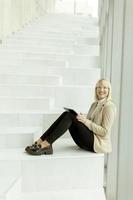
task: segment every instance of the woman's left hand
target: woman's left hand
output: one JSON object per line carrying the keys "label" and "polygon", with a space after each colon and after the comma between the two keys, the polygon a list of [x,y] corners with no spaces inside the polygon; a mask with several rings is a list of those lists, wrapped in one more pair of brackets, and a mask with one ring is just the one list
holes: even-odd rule
{"label": "woman's left hand", "polygon": [[85,123],[87,118],[85,117],[86,116],[81,113],[80,112],[77,116],[77,120],[83,123]]}

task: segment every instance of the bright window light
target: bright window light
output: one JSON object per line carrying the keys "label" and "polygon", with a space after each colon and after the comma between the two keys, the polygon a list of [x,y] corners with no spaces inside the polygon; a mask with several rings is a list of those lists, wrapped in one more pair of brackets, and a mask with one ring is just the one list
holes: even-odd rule
{"label": "bright window light", "polygon": [[56,0],[55,8],[55,12],[60,13],[68,13],[80,15],[89,15],[93,17],[98,17],[98,0]]}

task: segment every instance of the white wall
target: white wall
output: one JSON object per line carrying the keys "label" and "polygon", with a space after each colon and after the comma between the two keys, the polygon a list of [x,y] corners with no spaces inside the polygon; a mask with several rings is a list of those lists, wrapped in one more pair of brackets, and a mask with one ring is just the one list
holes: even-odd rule
{"label": "white wall", "polygon": [[133,11],[133,0],[101,0],[99,5],[100,27],[100,36],[101,54],[102,76],[107,77],[111,80],[114,100],[116,104],[117,108],[117,116],[114,127],[112,135],[113,147],[113,153],[109,155],[108,160],[107,187],[107,200],[131,200],[133,197],[132,191],[133,179],[133,174],[132,170],[133,162],[133,156],[132,143],[133,139],[132,128],[132,122],[133,100],[133,92],[132,86],[133,80],[132,76],[133,72],[133,54],[132,56],[133,48]]}

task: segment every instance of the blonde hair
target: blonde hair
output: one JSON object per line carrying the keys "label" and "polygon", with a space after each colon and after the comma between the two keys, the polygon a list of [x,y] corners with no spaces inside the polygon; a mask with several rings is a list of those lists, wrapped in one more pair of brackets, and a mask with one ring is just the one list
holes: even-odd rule
{"label": "blonde hair", "polygon": [[99,84],[103,81],[105,81],[107,85],[108,89],[108,93],[107,100],[112,100],[112,90],[110,81],[108,81],[108,80],[103,78],[103,79],[98,80],[95,87],[95,100],[98,100],[96,89]]}

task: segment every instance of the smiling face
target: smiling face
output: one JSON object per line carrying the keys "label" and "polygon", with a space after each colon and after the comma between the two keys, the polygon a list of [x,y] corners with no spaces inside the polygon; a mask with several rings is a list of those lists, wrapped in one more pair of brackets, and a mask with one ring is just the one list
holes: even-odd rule
{"label": "smiling face", "polygon": [[103,81],[99,81],[96,86],[96,95],[98,100],[105,99],[103,98],[108,97],[109,91],[109,86],[107,81],[105,80],[101,80]]}

